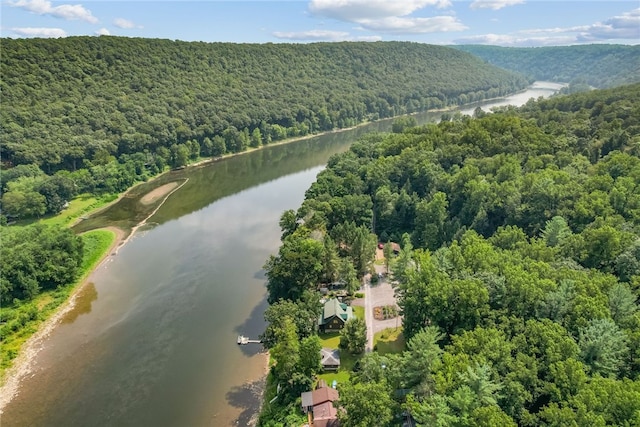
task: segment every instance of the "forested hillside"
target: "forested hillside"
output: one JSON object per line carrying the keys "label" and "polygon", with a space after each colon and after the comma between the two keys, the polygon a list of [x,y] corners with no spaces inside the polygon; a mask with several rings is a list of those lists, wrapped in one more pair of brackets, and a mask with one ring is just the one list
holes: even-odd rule
{"label": "forested hillside", "polygon": [[[156,155],[159,149],[195,140],[206,155],[240,151],[252,144],[260,144],[286,137],[350,126],[362,121],[497,96],[522,88],[527,83],[523,78],[488,65],[474,57],[450,48],[412,43],[368,43],[262,44],[204,43],[110,37],[70,37],[62,39],[3,39],[2,72],[3,107],[2,111],[3,161],[10,165],[35,163],[48,173],[61,169],[73,170],[87,164],[101,164],[105,156],[148,152]],[[224,137],[225,147],[211,146],[214,137]]]}
{"label": "forested hillside", "polygon": [[[353,145],[349,152],[335,156],[307,192],[301,208],[282,215],[283,246],[266,264],[271,307],[267,312],[267,345],[281,352],[295,341],[306,342],[315,334],[306,319],[314,319],[317,284],[349,277],[341,271],[367,273],[371,265],[376,240],[401,242],[401,250],[391,263],[407,344],[404,352],[361,354],[347,382],[340,383],[339,417],[349,426],[400,425],[400,414],[410,414],[420,426],[483,426],[636,425],[640,419],[640,163],[640,83],[636,85],[553,98],[491,113],[476,110],[474,118],[468,116],[390,134],[370,134]],[[278,358],[271,373],[281,386],[276,404],[266,405],[262,425],[286,425],[297,416],[295,400],[300,390],[311,383],[308,356],[300,346],[300,363],[291,366],[285,379]]]}
{"label": "forested hillside", "polygon": [[14,218],[56,213],[69,198],[82,193],[113,194],[170,167],[179,167],[197,159],[234,153],[282,139],[351,126],[364,121],[494,97],[521,89],[529,82],[522,76],[488,65],[472,55],[448,48],[414,43],[324,43],[297,45],[205,43],[110,37],[72,37],[60,39],[3,39],[1,62],[2,109],[0,113],[3,213]]}
{"label": "forested hillside", "polygon": [[564,46],[520,48],[478,45],[462,45],[453,47],[473,54],[492,64],[505,69],[518,72],[537,80],[548,80],[560,82],[568,82],[585,83],[597,88],[605,88],[640,82],[640,45],[616,45],[594,44],[592,45]]}

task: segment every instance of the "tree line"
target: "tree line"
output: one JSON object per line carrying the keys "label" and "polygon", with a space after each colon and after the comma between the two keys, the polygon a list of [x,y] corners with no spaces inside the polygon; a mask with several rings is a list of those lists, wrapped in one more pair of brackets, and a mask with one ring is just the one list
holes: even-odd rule
{"label": "tree line", "polygon": [[[520,108],[506,107],[419,127],[396,126],[396,133],[368,134],[346,152],[333,157],[311,186],[300,208],[282,215],[283,246],[266,264],[271,311],[282,304],[293,304],[291,333],[302,339],[316,333],[304,319],[311,319],[318,284],[328,280],[340,260],[347,259],[359,276],[368,271],[376,240],[401,242],[401,251],[391,264],[407,343],[403,353],[382,355],[375,352],[363,355],[347,383],[339,385],[341,416],[345,425],[399,425],[402,414],[411,416],[419,425],[476,426],[635,425],[640,409],[640,317],[638,306],[640,277],[640,84],[532,101]],[[277,406],[271,405],[261,419],[264,426],[287,425],[296,415],[293,393]],[[277,347],[282,312],[276,323],[268,315],[270,344]]]}
{"label": "tree line", "polygon": [[1,111],[3,192],[12,194],[2,201],[4,212],[12,217],[36,216],[59,211],[60,203],[82,192],[106,193],[123,191],[134,182],[160,172],[166,167],[180,167],[199,157],[216,157],[292,137],[352,126],[361,122],[504,95],[525,87],[529,81],[522,76],[486,64],[469,54],[449,48],[412,43],[324,43],[297,45],[206,43],[112,37],[71,37],[62,39],[3,39],[2,78],[3,107]]}

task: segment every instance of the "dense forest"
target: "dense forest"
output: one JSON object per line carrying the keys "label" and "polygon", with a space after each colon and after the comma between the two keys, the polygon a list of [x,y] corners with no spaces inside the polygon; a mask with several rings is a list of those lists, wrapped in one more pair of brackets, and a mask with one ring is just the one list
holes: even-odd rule
{"label": "dense forest", "polygon": [[504,107],[490,113],[477,109],[473,115],[387,134],[368,134],[345,153],[334,156],[310,187],[300,208],[282,214],[283,245],[266,263],[270,305],[265,317],[270,323],[264,335],[266,346],[272,349],[271,381],[280,385],[269,394],[260,423],[267,426],[292,425],[300,419],[299,393],[309,389],[320,371],[313,355],[319,284],[341,281],[369,272],[376,242],[398,241],[402,247],[391,263],[406,345],[402,352],[352,351],[350,345],[359,335],[351,331],[340,334],[341,352],[358,358],[348,381],[339,384],[338,416],[345,426],[398,425],[404,415],[425,426],[632,426],[640,421],[640,150],[640,84],[534,101],[520,108]]}
{"label": "dense forest", "polygon": [[453,47],[473,54],[496,66],[521,73],[536,80],[547,80],[570,83],[582,83],[598,88],[605,88],[640,82],[640,45],[612,45],[594,44],[590,45],[520,48],[478,45],[462,45]]}
{"label": "dense forest", "polygon": [[10,217],[26,217],[58,212],[63,202],[78,193],[116,193],[169,167],[180,167],[195,159],[238,152],[282,139],[356,125],[364,121],[485,99],[514,92],[529,83],[523,76],[494,67],[469,54],[449,48],[413,43],[323,43],[302,45],[206,43],[110,37],[71,37],[62,39],[4,39],[1,58],[3,107],[0,113],[2,134],[3,212]]}

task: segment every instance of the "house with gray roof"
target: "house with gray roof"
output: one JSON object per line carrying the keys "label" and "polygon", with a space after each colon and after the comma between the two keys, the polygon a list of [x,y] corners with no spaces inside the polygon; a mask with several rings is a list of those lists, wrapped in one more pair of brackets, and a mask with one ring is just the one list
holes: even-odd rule
{"label": "house with gray roof", "polygon": [[324,371],[334,371],[339,369],[340,365],[340,355],[339,350],[335,349],[327,348],[321,348],[321,363]]}
{"label": "house with gray roof", "polygon": [[324,303],[323,310],[318,319],[318,325],[321,332],[341,330],[346,322],[354,317],[353,310],[350,306],[337,300],[336,298],[332,298]]}

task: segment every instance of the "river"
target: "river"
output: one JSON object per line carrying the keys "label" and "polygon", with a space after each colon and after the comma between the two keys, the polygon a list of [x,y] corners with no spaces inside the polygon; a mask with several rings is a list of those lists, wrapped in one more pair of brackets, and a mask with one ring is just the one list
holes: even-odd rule
{"label": "river", "polygon": [[[168,199],[144,229],[92,274],[91,282],[81,290],[77,304],[43,342],[28,376],[22,379],[18,395],[5,407],[0,422],[2,426],[216,426],[247,425],[256,412],[267,361],[258,344],[238,346],[235,339],[239,333],[256,339],[264,328],[263,314],[266,307],[266,284],[262,267],[269,255],[277,252],[280,242],[279,217],[284,210],[298,208],[306,191],[332,155],[343,151],[364,132],[389,130],[391,119],[352,129],[270,147],[193,168],[169,173],[150,183],[138,186],[117,204],[80,225],[83,229],[112,223],[128,229],[154,209],[139,202],[141,195],[168,181],[189,181]],[[562,86],[538,81],[526,91],[504,99],[480,104],[486,111],[492,106],[509,104],[520,105],[533,97],[548,96]],[[418,124],[436,121],[442,113],[415,114]],[[461,110],[470,115],[478,105]]]}

